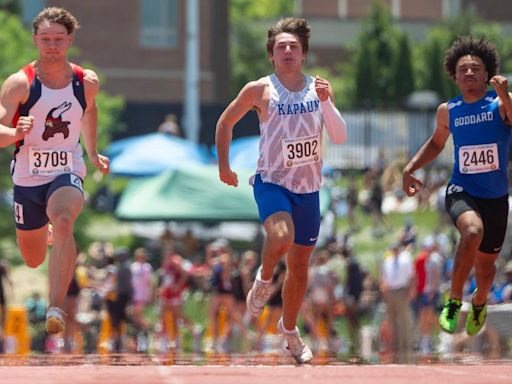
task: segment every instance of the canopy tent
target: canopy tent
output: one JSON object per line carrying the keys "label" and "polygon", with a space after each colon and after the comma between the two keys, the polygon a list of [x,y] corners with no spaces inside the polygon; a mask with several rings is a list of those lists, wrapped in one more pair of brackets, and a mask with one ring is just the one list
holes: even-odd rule
{"label": "canopy tent", "polygon": [[112,174],[123,176],[151,176],[159,174],[164,171],[177,168],[186,165],[197,165],[212,164],[212,159],[206,147],[197,144],[187,140],[166,134],[160,133],[149,134],[131,137],[115,141],[108,146],[105,154],[111,158],[110,170]]}
{"label": "canopy tent", "polygon": [[[237,188],[227,186],[219,180],[217,166],[204,166],[202,167],[190,167],[167,171],[157,176],[132,180],[122,194],[114,215],[121,220],[148,221],[189,221],[210,222],[233,221],[259,221],[257,206],[254,200],[252,187],[247,183],[251,173],[247,171],[238,171],[239,184]],[[330,202],[329,191],[322,189],[320,199],[322,212],[327,208]]]}

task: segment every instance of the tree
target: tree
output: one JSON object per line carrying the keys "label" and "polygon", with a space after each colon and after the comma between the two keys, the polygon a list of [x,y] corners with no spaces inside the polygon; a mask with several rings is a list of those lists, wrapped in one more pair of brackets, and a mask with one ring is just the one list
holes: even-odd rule
{"label": "tree", "polygon": [[356,106],[365,107],[369,107],[377,104],[376,99],[377,95],[374,91],[374,86],[376,83],[376,78],[377,72],[374,68],[374,61],[369,59],[375,49],[372,46],[373,42],[368,42],[368,44],[364,44],[361,46],[359,51],[354,54],[356,58],[355,65],[355,100]]}
{"label": "tree", "polygon": [[11,14],[20,15],[21,11],[21,2],[18,0],[0,0],[0,11],[4,11],[9,13]]}
{"label": "tree", "polygon": [[247,82],[258,78],[265,75],[271,68],[266,50],[266,32],[268,21],[276,18],[288,16],[293,13],[293,2],[286,0],[261,0],[256,2],[251,0],[230,0],[229,7],[231,31],[230,34],[231,45],[230,57],[232,72],[232,77],[230,83],[230,89],[231,97],[234,97]]}
{"label": "tree", "polygon": [[[355,78],[355,102],[357,107],[365,106],[382,107],[391,107],[400,101],[395,99],[398,87],[395,87],[394,82],[402,80],[396,77],[392,67],[396,64],[395,58],[399,53],[398,42],[404,41],[402,32],[393,26],[389,9],[379,0],[373,0],[369,18],[363,24],[362,30],[357,40],[357,44],[353,50]],[[405,67],[409,67],[411,63],[401,63]],[[405,61],[407,52],[405,50],[402,56]]]}
{"label": "tree", "polygon": [[392,98],[394,106],[402,106],[405,100],[415,89],[415,82],[412,59],[412,55],[408,36],[405,34],[401,34],[398,46],[398,50],[393,63],[391,76],[392,92]]}

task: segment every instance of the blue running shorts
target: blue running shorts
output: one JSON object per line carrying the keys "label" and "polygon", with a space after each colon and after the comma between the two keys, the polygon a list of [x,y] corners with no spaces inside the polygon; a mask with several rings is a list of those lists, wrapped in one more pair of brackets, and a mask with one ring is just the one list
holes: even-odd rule
{"label": "blue running shorts", "polygon": [[320,225],[320,215],[319,192],[308,193],[304,194],[296,194],[279,185],[271,183],[266,183],[261,180],[261,176],[257,174],[254,179],[254,195],[258,208],[261,222],[264,223],[268,217],[277,212],[284,211],[289,213],[292,217],[295,229],[295,237],[294,242],[299,245],[310,246],[315,245],[318,237]]}
{"label": "blue running shorts", "polygon": [[83,193],[83,180],[75,174],[67,173],[58,176],[51,182],[43,185],[31,187],[26,187],[14,185],[14,216],[17,229],[26,230],[32,230],[40,228],[47,224],[49,219],[46,213],[46,209],[48,201],[53,192],[62,187],[72,186],[78,189]]}

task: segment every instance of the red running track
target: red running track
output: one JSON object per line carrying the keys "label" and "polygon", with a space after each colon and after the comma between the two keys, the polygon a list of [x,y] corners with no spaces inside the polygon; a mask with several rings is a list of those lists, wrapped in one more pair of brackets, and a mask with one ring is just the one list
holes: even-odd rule
{"label": "red running track", "polygon": [[162,384],[262,384],[296,384],[300,383],[317,384],[438,384],[512,384],[512,365],[509,361],[498,364],[472,365],[457,364],[411,365],[331,365],[303,366],[281,365],[277,366],[263,365],[170,365],[91,365],[87,364],[70,366],[0,366],[0,383],[11,384]]}

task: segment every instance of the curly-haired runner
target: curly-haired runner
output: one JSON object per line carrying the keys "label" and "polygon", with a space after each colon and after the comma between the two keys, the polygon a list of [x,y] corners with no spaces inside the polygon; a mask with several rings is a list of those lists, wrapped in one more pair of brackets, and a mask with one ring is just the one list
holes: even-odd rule
{"label": "curly-haired runner", "polygon": [[[466,332],[471,335],[478,333],[486,320],[486,300],[496,272],[495,262],[503,245],[508,215],[508,189],[507,170],[511,141],[512,107],[507,78],[498,74],[499,59],[495,48],[488,40],[469,37],[459,37],[445,53],[445,68],[460,90],[461,95],[439,106],[437,112],[437,126],[433,134],[405,167],[403,173],[403,189],[410,196],[415,195],[423,185],[412,173],[435,159],[443,149],[451,132],[453,137],[455,161],[451,178],[446,191],[446,208],[460,234],[460,239],[455,255],[450,296],[439,318],[441,329],[450,333],[456,331],[464,284],[474,266],[477,289],[473,292],[472,303],[466,322]],[[489,83],[494,90],[487,90]]]}

